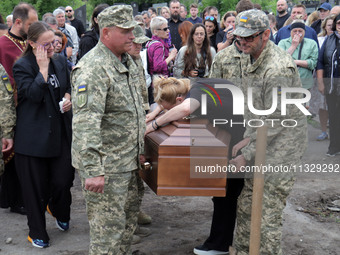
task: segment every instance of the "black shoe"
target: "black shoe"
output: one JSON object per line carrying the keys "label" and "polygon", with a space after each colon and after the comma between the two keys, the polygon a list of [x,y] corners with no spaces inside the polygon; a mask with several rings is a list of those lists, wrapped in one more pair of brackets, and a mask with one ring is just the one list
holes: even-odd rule
{"label": "black shoe", "polygon": [[203,244],[203,245],[198,246],[194,248],[193,253],[197,255],[227,255],[230,253],[225,251],[211,250]]}
{"label": "black shoe", "polygon": [[327,153],[326,154],[327,156],[332,157],[333,157],[340,154],[340,150],[337,150],[329,149]]}
{"label": "black shoe", "polygon": [[27,213],[26,209],[24,208],[26,207],[15,206],[10,208],[10,212],[17,213],[22,215],[26,215]]}

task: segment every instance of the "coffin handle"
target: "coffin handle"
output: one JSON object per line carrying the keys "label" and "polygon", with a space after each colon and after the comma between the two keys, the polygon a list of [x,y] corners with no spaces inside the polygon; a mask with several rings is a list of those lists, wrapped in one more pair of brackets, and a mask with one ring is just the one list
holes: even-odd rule
{"label": "coffin handle", "polygon": [[152,167],[150,163],[148,162],[146,162],[141,165],[143,170],[152,170]]}

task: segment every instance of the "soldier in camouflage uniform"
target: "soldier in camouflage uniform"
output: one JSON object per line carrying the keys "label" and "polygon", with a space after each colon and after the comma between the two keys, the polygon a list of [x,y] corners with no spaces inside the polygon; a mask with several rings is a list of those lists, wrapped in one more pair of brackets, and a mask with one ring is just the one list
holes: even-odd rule
{"label": "soldier in camouflage uniform", "polygon": [[137,186],[138,167],[145,160],[143,155],[144,145],[145,120],[142,97],[140,91],[138,67],[127,53],[131,48],[134,37],[132,31],[137,24],[133,19],[131,6],[123,5],[115,5],[107,8],[97,16],[100,30],[100,41],[92,50],[81,59],[72,73],[73,99],[74,112],[73,123],[72,164],[79,172],[82,182],[90,228],[90,242],[89,255],[95,255],[106,254],[119,255],[131,254],[131,240],[137,224],[137,215],[139,211],[139,202]]}
{"label": "soldier in camouflage uniform", "polygon": [[[265,13],[258,10],[249,10],[238,15],[237,20],[238,24],[234,32],[243,52],[241,60],[242,80],[241,88],[245,96],[248,94],[247,89],[252,88],[254,108],[260,110],[270,109],[273,101],[272,90],[278,87],[278,105],[274,113],[266,116],[258,116],[249,111],[247,104],[245,99],[245,120],[258,119],[277,119],[273,127],[268,121],[268,138],[266,156],[266,165],[283,166],[298,165],[307,146],[307,127],[306,116],[294,105],[287,105],[287,115],[281,115],[281,88],[288,87],[302,87],[298,71],[291,57],[269,40],[270,35],[269,22]],[[287,173],[265,173],[261,233],[261,255],[282,255],[280,244],[281,240],[282,212],[285,206],[286,199],[290,192],[294,183],[294,175],[291,171]],[[237,227],[234,245],[239,255],[248,254],[249,250],[250,224],[253,181],[252,174],[246,181],[238,201],[237,220]],[[241,150],[242,154],[229,162],[238,166],[253,165],[255,156],[256,128],[246,126],[245,137],[246,144]],[[284,127],[280,124],[283,119],[293,119],[298,124],[294,127]],[[301,97],[301,93],[293,93],[287,96],[291,99]]]}
{"label": "soldier in camouflage uniform", "polygon": [[[139,25],[134,28],[133,33],[135,37],[131,50],[127,52],[133,59],[138,67],[140,83],[139,82],[141,93],[143,98],[143,102],[144,110],[147,111],[150,109],[148,99],[148,92],[146,83],[144,67],[141,59],[140,52],[142,48],[142,44],[146,43],[146,42],[152,40],[146,36],[145,36],[143,28]],[[141,211],[138,216],[138,224],[151,224],[151,217],[145,213]],[[144,194],[144,185],[142,180],[138,177],[138,190],[140,201],[141,204]],[[139,241],[135,236],[134,242]],[[135,232],[138,236],[139,229]],[[149,232],[148,228],[144,230]]]}
{"label": "soldier in camouflage uniform", "polygon": [[13,95],[13,90],[9,80],[9,78],[3,66],[0,63],[0,108],[1,112],[0,117],[1,115],[0,121],[1,120],[0,124],[1,132],[0,137],[2,138],[0,141],[0,148],[2,148],[2,151],[0,151],[0,176],[4,173],[4,166],[2,158],[2,153],[10,150],[13,146],[13,142],[14,128],[16,120],[16,116]]}
{"label": "soldier in camouflage uniform", "polygon": [[[227,195],[224,197],[213,197],[214,208],[210,232],[209,236],[203,244],[195,247],[193,251],[196,254],[210,254],[214,253],[223,255],[224,254],[228,254],[229,246],[231,246],[233,242],[234,231],[236,219],[237,200],[243,187],[243,179],[241,174],[237,177],[229,178],[227,180]],[[242,52],[240,51],[236,41],[233,44],[222,50],[217,53],[213,60],[209,76],[211,78],[225,79],[230,81],[235,85],[239,87],[241,83],[241,56]]]}
{"label": "soldier in camouflage uniform", "polygon": [[[231,246],[233,242],[234,231],[236,219],[237,200],[243,187],[243,179],[241,174],[237,177],[229,178],[227,180],[227,195],[224,197],[213,197],[214,208],[210,232],[209,236],[203,244],[195,247],[193,251],[196,254],[210,254],[214,253],[223,255],[224,254],[228,254],[229,246]],[[214,58],[210,71],[209,78],[225,79],[230,81],[235,85],[239,87],[241,83],[241,56],[242,52],[240,51],[236,41],[233,44],[218,52]]]}
{"label": "soldier in camouflage uniform", "polygon": [[131,50],[128,52],[135,62],[139,70],[139,75],[141,87],[141,92],[143,97],[143,101],[144,109],[146,111],[150,109],[148,99],[148,93],[146,84],[145,75],[143,64],[140,56],[140,52],[142,48],[142,44],[146,43],[146,42],[151,40],[151,39],[144,35],[144,32],[142,27],[138,25],[133,31],[135,38],[133,41],[133,45]]}
{"label": "soldier in camouflage uniform", "polygon": [[219,78],[226,79],[232,82],[234,85],[239,86],[241,82],[241,63],[240,61],[242,52],[238,48],[236,40],[232,45],[218,52],[214,58],[211,68],[209,78]]}

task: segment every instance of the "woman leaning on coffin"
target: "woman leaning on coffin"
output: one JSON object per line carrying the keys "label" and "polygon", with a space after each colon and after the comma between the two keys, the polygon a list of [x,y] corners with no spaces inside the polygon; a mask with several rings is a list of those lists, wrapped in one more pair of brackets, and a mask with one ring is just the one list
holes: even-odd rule
{"label": "woman leaning on coffin", "polygon": [[[154,98],[157,105],[155,109],[146,116],[147,126],[146,133],[147,134],[156,130],[163,125],[175,120],[178,120],[188,116],[198,118],[207,119],[211,123],[216,119],[226,119],[229,121],[242,122],[244,118],[240,115],[233,115],[233,100],[231,92],[225,89],[212,88],[216,84],[232,84],[228,81],[223,79],[197,79],[195,80],[158,77],[154,81]],[[243,139],[244,127],[239,127],[225,125],[220,127],[226,129],[231,135],[231,139],[230,146],[231,148]],[[204,115],[201,114],[201,101],[202,95],[206,94],[207,89],[212,89],[219,95],[219,99],[221,103],[220,108],[217,112],[216,109],[215,100],[209,96],[206,98],[206,109],[208,114]],[[233,150],[234,157],[236,155],[239,149],[243,147],[239,143]]]}

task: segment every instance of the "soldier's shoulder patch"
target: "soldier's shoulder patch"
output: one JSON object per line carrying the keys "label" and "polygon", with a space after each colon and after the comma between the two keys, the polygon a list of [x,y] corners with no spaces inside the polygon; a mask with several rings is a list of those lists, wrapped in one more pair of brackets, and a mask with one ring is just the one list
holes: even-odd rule
{"label": "soldier's shoulder patch", "polygon": [[76,98],[76,103],[79,108],[80,108],[84,107],[87,103],[87,99],[88,97],[87,93],[81,93],[77,95]]}
{"label": "soldier's shoulder patch", "polygon": [[87,93],[87,85],[85,84],[81,85],[79,85],[76,90],[77,92],[76,99],[76,103],[79,108],[80,108],[84,107],[87,103],[88,94]]}
{"label": "soldier's shoulder patch", "polygon": [[85,85],[81,85],[77,87],[77,91],[80,92],[86,92],[87,90],[87,86]]}
{"label": "soldier's shoulder patch", "polygon": [[2,75],[1,78],[6,89],[9,93],[13,93],[13,89],[12,85],[11,85],[9,80],[8,75]]}

